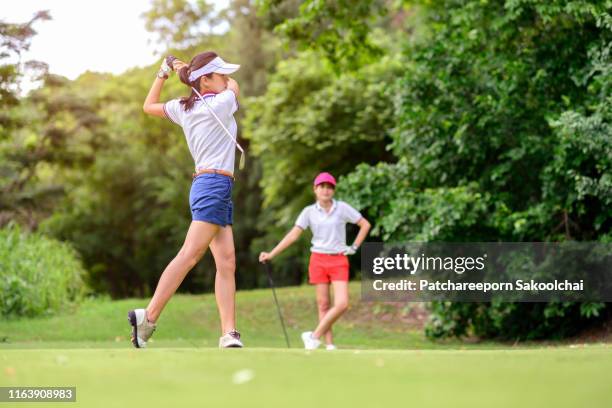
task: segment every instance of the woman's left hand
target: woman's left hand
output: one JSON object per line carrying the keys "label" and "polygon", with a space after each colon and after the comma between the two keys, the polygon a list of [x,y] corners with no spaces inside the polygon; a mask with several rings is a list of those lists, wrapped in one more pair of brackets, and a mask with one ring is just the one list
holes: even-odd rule
{"label": "woman's left hand", "polygon": [[259,262],[264,263],[265,263],[272,260],[272,257],[270,253],[266,252],[261,252],[259,256]]}
{"label": "woman's left hand", "polygon": [[356,249],[358,249],[354,246],[348,246],[343,253],[345,255],[354,255],[356,253]]}

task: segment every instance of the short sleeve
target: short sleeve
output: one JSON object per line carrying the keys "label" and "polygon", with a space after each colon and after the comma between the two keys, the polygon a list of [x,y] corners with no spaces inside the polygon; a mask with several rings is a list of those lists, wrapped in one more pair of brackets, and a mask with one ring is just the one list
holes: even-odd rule
{"label": "short sleeve", "polygon": [[180,99],[174,99],[167,102],[163,105],[164,112],[167,118],[179,125],[183,125],[181,120],[182,114],[181,109],[183,109],[180,103]]}
{"label": "short sleeve", "polygon": [[221,117],[228,117],[232,115],[237,111],[238,107],[236,96],[232,90],[225,90],[213,96],[215,97],[207,100],[207,101],[216,114]]}
{"label": "short sleeve", "polygon": [[340,206],[342,211],[341,213],[342,219],[348,222],[355,224],[362,218],[363,218],[360,212],[348,204],[344,202],[341,202]]}
{"label": "short sleeve", "polygon": [[308,228],[309,224],[309,220],[308,213],[309,208],[307,207],[302,210],[297,219],[295,223],[295,225],[299,227],[304,230]]}

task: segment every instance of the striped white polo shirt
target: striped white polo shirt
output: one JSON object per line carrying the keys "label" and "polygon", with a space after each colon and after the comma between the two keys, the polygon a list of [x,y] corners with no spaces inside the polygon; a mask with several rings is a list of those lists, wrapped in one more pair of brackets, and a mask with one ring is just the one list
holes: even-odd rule
{"label": "striped white polo shirt", "polygon": [[304,230],[309,227],[313,232],[311,252],[330,254],[342,253],[347,249],[346,238],[346,223],[351,223],[356,224],[362,217],[361,213],[345,202],[332,200],[332,206],[329,212],[322,208],[318,202],[304,208],[297,219],[295,225]]}
{"label": "striped white polo shirt", "polygon": [[[227,135],[201,100],[197,99],[191,110],[185,111],[179,99],[174,99],[164,103],[164,110],[167,117],[175,123],[181,126],[185,135],[189,149],[194,160],[196,171],[200,169],[217,169],[234,173],[235,151],[235,144]],[[233,114],[239,109],[234,91],[225,90],[217,94],[211,93],[202,95],[206,101],[235,139],[237,134],[237,125]]]}

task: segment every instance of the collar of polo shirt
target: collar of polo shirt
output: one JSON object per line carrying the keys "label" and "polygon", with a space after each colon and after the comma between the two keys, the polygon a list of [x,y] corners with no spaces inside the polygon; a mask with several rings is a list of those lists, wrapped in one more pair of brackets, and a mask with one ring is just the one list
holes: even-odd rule
{"label": "collar of polo shirt", "polygon": [[[332,198],[332,206],[329,212],[330,215],[336,207],[336,200]],[[316,201],[315,206],[318,209],[316,210],[321,210],[326,211],[320,205],[318,201]]]}

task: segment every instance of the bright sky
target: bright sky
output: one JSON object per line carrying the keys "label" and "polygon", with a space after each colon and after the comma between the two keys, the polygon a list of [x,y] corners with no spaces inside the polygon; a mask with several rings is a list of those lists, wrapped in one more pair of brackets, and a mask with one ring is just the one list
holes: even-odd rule
{"label": "bright sky", "polygon": [[[158,58],[154,55],[155,45],[150,42],[156,37],[145,30],[142,13],[149,9],[150,0],[17,0],[5,3],[0,14],[0,19],[9,22],[27,22],[38,10],[50,10],[52,20],[35,23],[36,36],[32,38],[30,52],[23,54],[23,60],[35,59],[48,63],[51,72],[74,79],[86,70],[119,74],[131,67],[149,65]],[[226,5],[229,0],[208,0],[220,7]]]}

